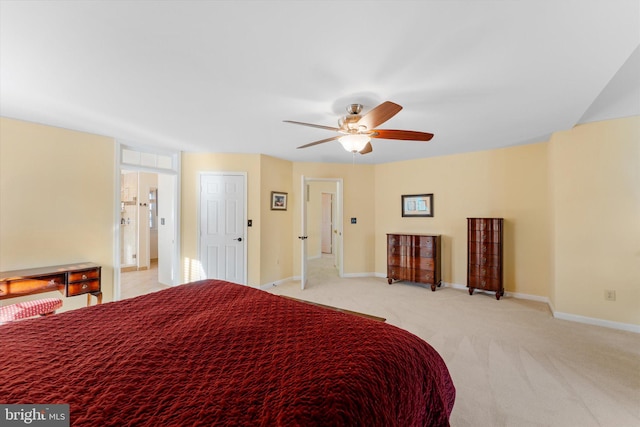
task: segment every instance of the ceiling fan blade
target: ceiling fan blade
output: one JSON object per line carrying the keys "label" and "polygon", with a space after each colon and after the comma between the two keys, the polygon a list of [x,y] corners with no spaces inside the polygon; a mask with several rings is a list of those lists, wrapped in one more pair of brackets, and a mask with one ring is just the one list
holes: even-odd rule
{"label": "ceiling fan blade", "polygon": [[331,141],[338,139],[341,135],[340,135],[329,138],[328,138],[310,143],[306,144],[302,146],[297,147],[298,149],[305,148],[316,145]]}
{"label": "ceiling fan blade", "polygon": [[414,131],[402,130],[395,130],[373,129],[373,133],[371,136],[372,138],[385,139],[403,140],[418,141],[428,141],[432,139],[434,135],[430,133]]}
{"label": "ceiling fan blade", "polygon": [[368,142],[365,146],[359,153],[363,155],[372,152],[373,150],[372,146],[370,142]]}
{"label": "ceiling fan blade", "polygon": [[401,111],[403,107],[390,101],[386,101],[376,107],[360,118],[357,125],[364,125],[370,130],[385,122],[394,116],[400,111]]}
{"label": "ceiling fan blade", "polygon": [[284,120],[283,122],[301,125],[311,127],[329,130],[334,131],[340,131],[340,129],[339,128],[321,125],[312,124],[308,123],[301,122],[288,120]]}

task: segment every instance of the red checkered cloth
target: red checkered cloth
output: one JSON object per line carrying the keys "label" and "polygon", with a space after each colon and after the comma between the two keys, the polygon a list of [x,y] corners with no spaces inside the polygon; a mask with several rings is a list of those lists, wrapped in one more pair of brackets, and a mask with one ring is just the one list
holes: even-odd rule
{"label": "red checkered cloth", "polygon": [[62,307],[63,301],[58,298],[47,298],[22,302],[0,307],[0,323],[12,321],[39,315],[49,314]]}

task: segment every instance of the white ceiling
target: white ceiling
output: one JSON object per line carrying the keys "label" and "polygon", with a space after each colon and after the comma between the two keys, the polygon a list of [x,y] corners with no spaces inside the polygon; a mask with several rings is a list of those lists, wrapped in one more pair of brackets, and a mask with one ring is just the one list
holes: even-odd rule
{"label": "white ceiling", "polygon": [[[637,0],[473,1],[0,1],[0,115],[110,136],[126,143],[198,152],[261,153],[293,161],[378,163],[488,149],[546,140],[552,132],[569,129],[578,123],[640,114],[640,4]],[[373,153],[353,158],[335,141],[297,151],[297,146],[335,135],[331,131],[282,123],[284,119],[336,126],[348,103],[363,103],[366,111],[388,99],[405,108],[379,128],[417,130],[436,134],[430,143],[373,139]]]}

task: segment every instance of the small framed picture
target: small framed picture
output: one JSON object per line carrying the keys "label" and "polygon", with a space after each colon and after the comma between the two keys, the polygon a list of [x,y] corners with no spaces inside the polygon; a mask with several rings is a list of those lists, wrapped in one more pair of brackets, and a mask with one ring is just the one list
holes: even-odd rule
{"label": "small framed picture", "polygon": [[287,210],[287,203],[288,193],[283,192],[271,191],[271,210]]}
{"label": "small framed picture", "polygon": [[434,217],[433,206],[433,194],[421,194],[419,195],[401,195],[402,209],[402,217]]}

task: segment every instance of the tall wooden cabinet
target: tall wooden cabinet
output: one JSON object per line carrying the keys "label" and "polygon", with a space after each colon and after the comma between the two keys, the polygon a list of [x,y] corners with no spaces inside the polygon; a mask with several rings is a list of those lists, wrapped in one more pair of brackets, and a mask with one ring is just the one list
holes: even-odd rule
{"label": "tall wooden cabinet", "polygon": [[497,299],[504,295],[503,274],[503,232],[504,222],[503,218],[468,218],[468,260],[467,285],[471,296],[475,289],[494,291]]}
{"label": "tall wooden cabinet", "polygon": [[433,292],[441,283],[441,254],[441,240],[439,235],[410,234],[387,234],[387,277],[389,285],[394,280],[404,280],[421,283],[429,284]]}

